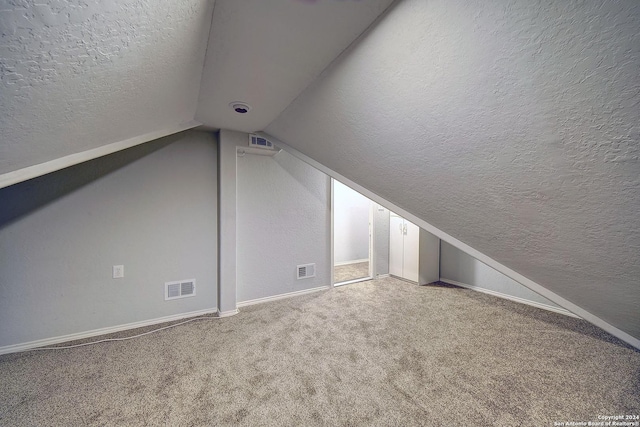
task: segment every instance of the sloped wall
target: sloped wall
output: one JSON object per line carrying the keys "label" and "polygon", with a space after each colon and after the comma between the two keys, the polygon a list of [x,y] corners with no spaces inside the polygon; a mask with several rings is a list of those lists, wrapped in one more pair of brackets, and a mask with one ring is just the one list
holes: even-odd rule
{"label": "sloped wall", "polygon": [[402,0],[377,25],[300,96],[265,131],[330,168],[627,333],[640,338],[640,215],[640,107],[640,31],[640,3],[633,1],[603,2],[594,0],[549,2],[520,0],[509,2]]}
{"label": "sloped wall", "polygon": [[147,2],[138,0],[91,1],[65,0],[61,1],[29,2],[18,1],[2,2],[0,12],[0,127],[3,136],[0,145],[0,175],[61,157],[189,122],[194,117],[214,1],[200,0]]}
{"label": "sloped wall", "polygon": [[440,276],[443,281],[453,283],[457,282],[479,288],[483,290],[493,291],[508,297],[512,297],[524,300],[529,302],[541,304],[553,308],[559,308],[557,305],[497,271],[475,259],[469,255],[447,243],[443,241],[441,242],[440,265]]}

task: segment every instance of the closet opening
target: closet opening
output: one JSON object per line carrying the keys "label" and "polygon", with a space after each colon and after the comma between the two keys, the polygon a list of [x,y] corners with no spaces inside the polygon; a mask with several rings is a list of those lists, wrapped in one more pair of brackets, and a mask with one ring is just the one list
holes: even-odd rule
{"label": "closet opening", "polygon": [[373,239],[374,203],[369,199],[356,191],[332,178],[332,195],[333,271],[333,282],[334,286],[349,284],[372,279],[375,274],[373,256]]}

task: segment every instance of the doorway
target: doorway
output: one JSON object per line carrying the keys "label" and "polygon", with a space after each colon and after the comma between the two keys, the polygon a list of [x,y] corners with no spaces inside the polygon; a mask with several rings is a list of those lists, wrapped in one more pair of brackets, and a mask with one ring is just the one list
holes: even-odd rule
{"label": "doorway", "polygon": [[353,283],[371,279],[374,275],[373,252],[373,214],[374,202],[347,186],[336,180],[332,179],[333,269],[333,282],[335,286]]}

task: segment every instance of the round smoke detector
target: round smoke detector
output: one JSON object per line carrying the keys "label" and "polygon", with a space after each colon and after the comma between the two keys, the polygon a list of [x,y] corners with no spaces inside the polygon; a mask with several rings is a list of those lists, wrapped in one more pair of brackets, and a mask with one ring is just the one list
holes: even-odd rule
{"label": "round smoke detector", "polygon": [[237,113],[242,114],[248,113],[251,109],[251,106],[243,102],[237,101],[233,102],[228,105]]}

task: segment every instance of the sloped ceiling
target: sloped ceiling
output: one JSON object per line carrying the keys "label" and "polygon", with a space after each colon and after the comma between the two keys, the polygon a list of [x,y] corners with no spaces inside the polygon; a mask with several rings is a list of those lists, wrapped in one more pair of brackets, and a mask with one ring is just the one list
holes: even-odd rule
{"label": "sloped ceiling", "polygon": [[[475,0],[401,0],[387,10],[393,0],[217,0],[140,0],[87,1],[51,0],[38,4],[24,0],[6,0],[0,8],[0,175],[197,119],[209,127],[251,131],[264,130],[339,173],[635,337],[640,338],[640,75],[640,3],[634,0],[607,2],[592,0],[487,2]],[[385,11],[389,10],[371,31],[326,70],[328,65]],[[236,115],[227,104],[243,100],[254,107],[247,115]]]}
{"label": "sloped ceiling", "polygon": [[0,174],[26,167],[194,120],[200,81],[214,3],[207,0],[112,0],[108,1],[52,0],[35,4],[31,1],[9,0],[0,4]]}
{"label": "sloped ceiling", "polygon": [[[262,130],[346,48],[391,4],[392,0],[216,0],[196,119],[209,127],[237,130],[248,132]],[[235,113],[228,105],[235,101],[244,101],[253,108],[250,112],[243,115]]]}
{"label": "sloped ceiling", "polygon": [[[116,0],[112,1],[48,0],[38,4],[24,0],[7,0],[0,8],[0,175],[154,132],[177,129],[197,118],[208,127],[252,131],[261,130],[270,122],[391,4],[392,0],[217,0],[157,0]],[[248,102],[254,109],[241,117],[228,104],[238,100]]]}
{"label": "sloped ceiling", "polygon": [[395,5],[376,27],[306,90],[265,131],[316,160],[636,338],[640,338],[640,19],[640,1],[605,2],[592,0],[491,2],[462,0],[404,0]]}

